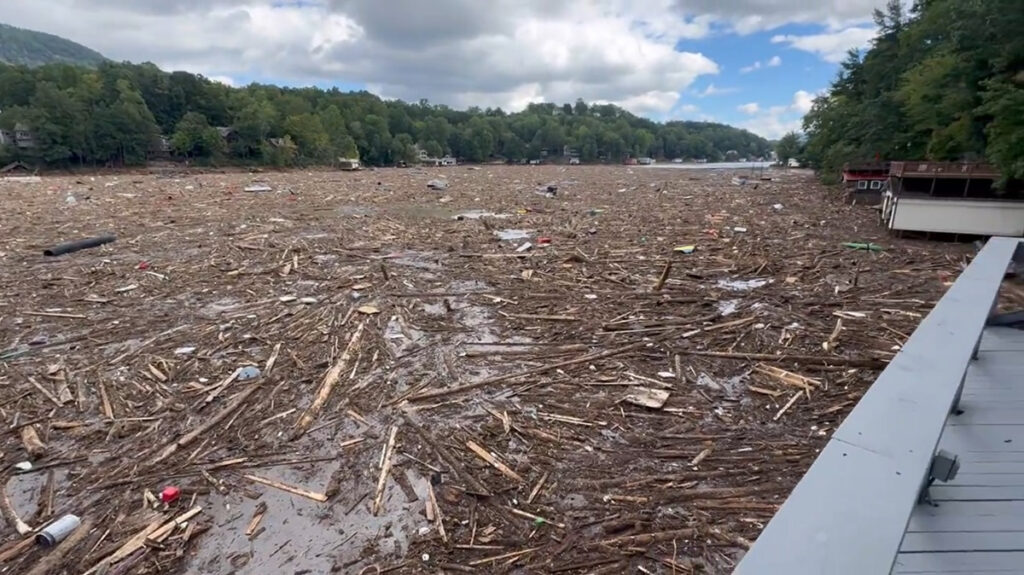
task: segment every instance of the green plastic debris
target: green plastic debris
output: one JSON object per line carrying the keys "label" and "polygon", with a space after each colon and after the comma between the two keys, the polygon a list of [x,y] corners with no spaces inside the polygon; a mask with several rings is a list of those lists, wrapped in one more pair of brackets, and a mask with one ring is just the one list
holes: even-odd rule
{"label": "green plastic debris", "polygon": [[546,522],[545,518],[537,517],[534,521],[534,525],[536,526],[540,526],[545,524]]}
{"label": "green plastic debris", "polygon": [[885,248],[879,245],[872,243],[847,242],[840,245],[848,248],[856,250],[860,250],[876,252],[880,252],[885,250]]}

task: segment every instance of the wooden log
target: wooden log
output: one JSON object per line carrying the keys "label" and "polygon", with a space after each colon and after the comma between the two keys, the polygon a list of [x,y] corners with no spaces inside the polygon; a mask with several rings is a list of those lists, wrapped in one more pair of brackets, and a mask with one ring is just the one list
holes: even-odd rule
{"label": "wooden log", "polygon": [[18,515],[14,508],[6,491],[6,480],[4,486],[0,493],[0,514],[9,525],[15,528],[20,535],[25,535],[32,532],[33,528],[24,522]]}
{"label": "wooden log", "polygon": [[48,453],[48,447],[42,442],[34,425],[27,425],[21,428],[21,438],[23,446],[29,455],[34,458],[42,458]]}
{"label": "wooden log", "polygon": [[310,491],[297,487],[273,480],[248,474],[242,476],[251,481],[272,487],[296,495],[301,496],[319,502],[326,502],[329,498],[324,494]]}
{"label": "wooden log", "polygon": [[164,450],[153,462],[156,463],[164,460],[175,452],[180,448],[187,446],[218,424],[237,409],[259,388],[259,384],[256,383],[246,390],[242,392],[227,406],[198,428],[189,433],[167,446]]}
{"label": "wooden log", "polygon": [[660,275],[653,288],[653,292],[660,292],[664,286],[670,274],[672,268],[673,262],[672,260],[668,260],[665,265]]}
{"label": "wooden log", "polygon": [[358,326],[341,356],[325,375],[314,401],[298,420],[292,434],[292,440],[297,439],[303,435],[318,415],[330,397],[331,393],[343,374],[347,371],[354,352],[359,345],[365,324],[365,319]]}
{"label": "wooden log", "polygon": [[473,489],[475,493],[482,495],[490,495],[489,490],[478,480],[472,475],[445,449],[424,429],[407,414],[403,414],[403,421],[411,427],[420,437],[452,471],[454,475],[464,481]]}
{"label": "wooden log", "polygon": [[479,457],[497,469],[502,473],[508,477],[519,483],[525,482],[525,480],[502,462],[498,460],[487,451],[479,445],[472,441],[467,441],[465,445]]}
{"label": "wooden log", "polygon": [[670,531],[618,537],[598,541],[584,545],[584,548],[593,547],[601,545],[617,545],[622,544],[630,547],[635,546],[649,545],[660,542],[669,541],[677,539],[688,539],[693,537],[696,533],[694,529],[686,528]]}
{"label": "wooden log", "polygon": [[555,369],[607,358],[629,352],[646,346],[648,342],[638,342],[612,350],[589,354],[573,359],[513,373],[486,379],[471,384],[467,384],[446,389],[423,393],[410,397],[408,401],[420,401],[453,395],[503,382],[534,375],[538,375]]}
{"label": "wooden log", "polygon": [[433,512],[433,519],[436,528],[442,539],[446,543],[448,543],[448,539],[443,522],[443,515],[441,510],[437,503],[436,495],[432,484],[428,482],[427,485],[428,491],[429,505]]}
{"label": "wooden log", "polygon": [[825,365],[882,369],[886,366],[887,362],[874,359],[856,358],[848,358],[837,356],[780,355],[766,354],[758,354],[735,352],[700,351],[680,349],[678,353],[688,355],[752,361],[775,362],[788,362],[796,364],[813,365]]}
{"label": "wooden log", "polygon": [[82,575],[91,575],[125,559],[144,547],[149,540],[159,540],[164,538],[180,525],[196,516],[202,511],[201,507],[197,506],[165,523],[160,517],[156,519],[130,539],[123,545],[111,554],[97,562],[92,568],[87,571]]}
{"label": "wooden log", "polygon": [[387,477],[392,466],[392,459],[398,427],[393,425],[390,430],[389,437],[384,449],[381,469],[376,487],[376,491],[372,507],[372,512],[374,516],[378,515],[382,507],[382,503]]}

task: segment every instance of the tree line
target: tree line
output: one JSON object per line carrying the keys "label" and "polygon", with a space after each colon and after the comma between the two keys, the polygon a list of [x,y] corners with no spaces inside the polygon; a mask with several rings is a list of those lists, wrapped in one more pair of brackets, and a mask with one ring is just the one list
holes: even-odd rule
{"label": "tree line", "polygon": [[104,63],[93,69],[61,64],[30,68],[0,64],[0,128],[12,132],[19,126],[31,131],[32,147],[6,146],[0,150],[0,160],[22,160],[56,167],[82,165],[139,165],[153,157],[163,139],[175,157],[214,164],[234,163],[284,166],[330,164],[341,158],[357,157],[371,166],[416,161],[419,150],[434,158],[448,154],[472,162],[538,159],[547,154],[561,155],[567,147],[584,162],[618,162],[629,157],[684,158],[717,161],[730,156],[760,158],[772,148],[768,141],[749,132],[721,124],[700,122],[656,122],[635,116],[612,104],[589,104],[581,99],[572,104],[533,103],[521,112],[507,113],[499,108],[457,110],[423,100],[415,103],[382,99],[370,93],[253,84],[238,89],[186,72],[165,72],[152,64]]}
{"label": "tree line", "polygon": [[[916,0],[907,13],[899,0],[890,0],[885,11],[875,10],[874,18],[880,32],[866,53],[850,52],[828,93],[818,98],[804,120],[805,141],[800,152],[803,158],[828,177],[836,177],[844,162],[883,160],[990,161],[1001,169],[1004,179],[1024,179],[1024,7],[1019,0]],[[793,139],[786,139],[785,151],[792,154]]]}

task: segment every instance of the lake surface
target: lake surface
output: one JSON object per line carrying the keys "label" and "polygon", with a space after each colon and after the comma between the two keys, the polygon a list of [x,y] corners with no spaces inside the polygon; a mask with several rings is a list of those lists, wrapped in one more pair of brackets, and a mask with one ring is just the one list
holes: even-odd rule
{"label": "lake surface", "polygon": [[720,169],[757,169],[771,167],[771,162],[722,162],[720,163],[705,163],[701,164],[693,163],[683,163],[679,164],[671,163],[658,163],[647,166],[639,166],[645,168],[660,168],[683,169],[709,170]]}

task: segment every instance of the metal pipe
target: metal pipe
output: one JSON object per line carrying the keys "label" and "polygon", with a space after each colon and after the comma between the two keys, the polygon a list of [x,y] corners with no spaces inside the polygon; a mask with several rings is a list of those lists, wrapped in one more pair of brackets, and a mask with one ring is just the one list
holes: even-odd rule
{"label": "metal pipe", "polygon": [[95,247],[116,241],[116,236],[112,235],[106,235],[84,239],[63,243],[43,251],[43,256],[59,256],[81,250]]}

